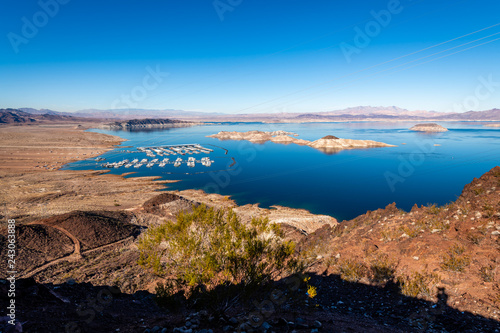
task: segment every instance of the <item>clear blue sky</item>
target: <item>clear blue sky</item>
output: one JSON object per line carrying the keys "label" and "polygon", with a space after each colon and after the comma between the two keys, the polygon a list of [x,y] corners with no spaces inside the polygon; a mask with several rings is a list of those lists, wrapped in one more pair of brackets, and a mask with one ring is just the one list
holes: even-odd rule
{"label": "clear blue sky", "polygon": [[[110,0],[102,1],[60,0],[22,1],[2,1],[0,9],[0,107],[29,107],[71,111],[88,108],[122,108],[177,109],[235,113],[266,112],[306,112],[325,111],[358,105],[385,106],[394,105],[412,110],[463,111],[467,109],[484,110],[500,106],[500,39],[500,2],[496,0],[417,0],[385,1],[209,0]],[[484,30],[444,44],[439,44],[490,27]],[[161,71],[155,81],[150,71]],[[391,13],[377,19],[373,13]],[[40,3],[48,4],[44,10]]]}

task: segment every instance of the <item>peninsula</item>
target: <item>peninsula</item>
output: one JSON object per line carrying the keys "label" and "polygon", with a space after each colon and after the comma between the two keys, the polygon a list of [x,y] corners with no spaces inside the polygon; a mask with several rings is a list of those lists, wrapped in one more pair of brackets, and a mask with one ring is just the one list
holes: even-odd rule
{"label": "peninsula", "polygon": [[269,141],[276,143],[285,144],[294,143],[300,145],[309,146],[327,153],[334,152],[346,149],[357,149],[381,147],[394,147],[394,145],[386,144],[386,143],[369,140],[362,140],[344,139],[329,135],[314,141],[310,141],[296,138],[298,134],[289,132],[281,131],[266,132],[262,131],[234,132],[223,131],[206,137],[216,138],[220,140],[244,140],[256,143],[263,143]]}
{"label": "peninsula", "polygon": [[161,128],[184,127],[188,127],[199,123],[197,123],[172,119],[134,119],[126,121],[120,122],[120,121],[104,124],[99,127],[103,129],[116,130],[128,130]]}

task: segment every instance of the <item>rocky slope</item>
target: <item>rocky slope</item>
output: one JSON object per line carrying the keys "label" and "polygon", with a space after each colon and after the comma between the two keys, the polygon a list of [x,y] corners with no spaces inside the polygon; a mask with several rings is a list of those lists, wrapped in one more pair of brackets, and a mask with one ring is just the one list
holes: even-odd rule
{"label": "rocky slope", "polygon": [[297,134],[283,131],[265,132],[259,131],[237,132],[231,132],[223,131],[206,137],[216,138],[223,140],[244,140],[256,143],[261,143],[269,141],[276,143],[285,144],[293,143],[295,144],[308,146],[328,153],[348,149],[356,149],[380,147],[394,147],[394,145],[368,140],[361,140],[343,139],[330,135],[324,137],[313,142],[306,140],[296,138]]}
{"label": "rocky slope", "polygon": [[435,123],[421,123],[423,124],[418,124],[410,128],[410,130],[414,131],[427,132],[445,132],[449,130],[446,128]]}
{"label": "rocky slope", "polygon": [[320,273],[338,274],[346,280],[357,281],[371,285],[376,285],[397,281],[407,284],[407,292],[422,298],[435,300],[439,288],[446,293],[448,305],[461,311],[468,311],[499,320],[500,316],[500,259],[500,167],[496,167],[466,186],[457,201],[442,207],[430,206],[415,207],[409,212],[400,211],[393,203],[384,209],[367,213],[349,221],[345,221],[334,227],[325,226],[302,240],[300,248],[305,253],[312,251],[322,259],[315,260],[313,271]]}
{"label": "rocky slope", "polygon": [[[38,226],[41,230],[31,228],[25,236],[45,244],[44,257],[45,262],[69,255],[75,248],[68,237],[53,227],[59,226],[90,246],[77,257],[51,265],[34,275],[35,280],[21,280],[18,284],[20,300],[30,299],[20,305],[18,314],[24,331],[47,332],[64,329],[69,323],[83,332],[146,332],[214,332],[236,331],[256,314],[265,313],[264,321],[254,326],[260,331],[286,332],[339,331],[366,332],[494,332],[499,325],[500,295],[498,270],[500,245],[500,166],[495,168],[466,186],[457,201],[444,207],[414,207],[410,213],[398,210],[394,204],[337,225],[327,224],[308,235],[291,226],[285,228],[288,236],[298,242],[297,254],[308,263],[309,282],[317,288],[317,296],[309,298],[303,289],[288,295],[271,309],[260,308],[270,302],[269,290],[256,291],[250,303],[238,302],[224,316],[187,308],[179,312],[166,311],[155,304],[151,293],[159,278],[137,266],[138,253],[135,239],[125,238],[139,228],[175,218],[178,211],[187,210],[202,197],[202,193],[186,193],[185,197],[174,193],[160,194],[129,213],[114,212],[73,213],[35,222],[30,226]],[[220,207],[233,205],[230,200],[211,195],[203,197],[205,201]],[[96,317],[82,316],[82,309],[88,309]],[[100,303],[85,303],[88,294]],[[94,227],[102,218],[105,231]],[[0,280],[0,290],[8,286]],[[40,240],[42,234],[51,239]],[[97,249],[102,244],[111,244]],[[286,282],[275,287],[286,286]]]}

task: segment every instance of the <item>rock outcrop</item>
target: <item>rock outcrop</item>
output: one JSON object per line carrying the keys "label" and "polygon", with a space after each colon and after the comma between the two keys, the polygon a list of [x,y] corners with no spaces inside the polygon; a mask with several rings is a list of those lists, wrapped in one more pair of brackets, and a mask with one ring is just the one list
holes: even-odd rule
{"label": "rock outcrop", "polygon": [[326,136],[318,140],[312,142],[308,144],[311,147],[319,149],[336,149],[340,150],[347,149],[367,148],[378,147],[394,147],[394,145],[384,143],[370,140],[364,140],[342,139],[331,136]]}
{"label": "rock outcrop", "polygon": [[318,140],[312,142],[307,140],[300,139],[291,136],[298,136],[298,134],[283,131],[265,132],[259,131],[237,132],[229,132],[223,131],[207,137],[217,138],[221,140],[244,140],[256,143],[261,143],[269,141],[281,144],[285,144],[294,143],[300,145],[306,145],[319,150],[329,153],[346,149],[357,149],[379,147],[393,147],[393,145],[370,140],[364,140],[342,139],[332,135],[328,135]]}
{"label": "rock outcrop", "polygon": [[166,119],[135,119],[122,122],[116,122],[104,124],[99,127],[103,129],[116,130],[123,130],[144,129],[161,128],[182,127],[186,127],[191,126],[196,124],[196,123],[178,120]]}
{"label": "rock outcrop", "polygon": [[423,124],[418,124],[410,128],[410,130],[414,131],[427,132],[444,132],[448,131],[448,129],[435,123],[421,123]]}

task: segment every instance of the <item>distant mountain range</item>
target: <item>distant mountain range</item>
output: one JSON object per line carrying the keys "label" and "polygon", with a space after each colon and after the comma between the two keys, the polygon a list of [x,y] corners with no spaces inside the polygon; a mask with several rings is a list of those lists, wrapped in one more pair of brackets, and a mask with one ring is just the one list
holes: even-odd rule
{"label": "distant mountain range", "polygon": [[411,111],[394,106],[384,107],[360,106],[345,109],[322,112],[300,113],[275,113],[235,114],[213,113],[167,109],[160,110],[138,109],[122,109],[110,110],[88,109],[75,112],[62,112],[45,109],[20,108],[19,110],[33,116],[54,116],[75,117],[123,121],[124,120],[150,118],[154,119],[167,118],[194,121],[252,121],[275,122],[326,122],[349,121],[400,121],[404,120],[415,121],[500,121],[500,109],[495,109],[483,111],[471,111],[463,113],[447,113],[421,110]]}
{"label": "distant mountain range", "polygon": [[[43,114],[39,113],[32,113],[26,112],[16,109],[0,109],[0,124],[19,124],[42,123],[67,122],[91,121],[95,121],[95,119],[84,119],[70,115],[70,113],[56,112],[54,111]],[[39,109],[34,111],[40,111]]]}

